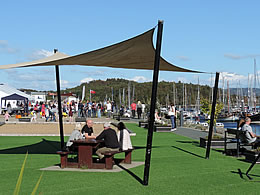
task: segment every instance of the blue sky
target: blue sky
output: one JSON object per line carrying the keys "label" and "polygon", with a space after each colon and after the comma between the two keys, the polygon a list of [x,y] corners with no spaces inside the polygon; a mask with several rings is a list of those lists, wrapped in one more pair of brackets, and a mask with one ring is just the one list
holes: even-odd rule
{"label": "blue sky", "polygon": [[[259,34],[260,2],[256,0],[247,1],[241,0],[220,0],[216,1],[200,0],[195,1],[189,0],[178,1],[174,0],[163,0],[159,1],[149,0],[143,0],[121,1],[117,0],[103,1],[87,1],[83,0],[65,1],[53,1],[47,0],[39,2],[30,0],[25,1],[11,0],[1,2],[0,13],[1,22],[0,41],[0,65],[29,61],[45,57],[52,54],[54,48],[69,55],[73,55],[90,51],[131,38],[148,30],[157,25],[159,19],[164,21],[163,38],[161,55],[169,62],[185,68],[202,71],[213,72],[213,78],[216,71],[223,72],[220,77],[230,81],[230,86],[237,87],[238,85],[246,87],[248,74],[252,75],[254,71],[254,58],[256,59],[257,67],[260,71],[260,54],[259,47],[260,43]],[[150,81],[152,77],[152,71],[132,70],[75,66],[60,66],[61,84],[62,88],[74,87],[85,81],[96,79],[119,78],[131,79],[139,82]],[[56,90],[54,67],[36,67],[5,70],[0,70],[0,83],[5,83],[18,88],[28,88],[40,90]],[[211,74],[195,74],[168,72],[160,72],[159,79],[169,81],[180,81],[197,83],[199,78],[201,84],[213,85]]]}

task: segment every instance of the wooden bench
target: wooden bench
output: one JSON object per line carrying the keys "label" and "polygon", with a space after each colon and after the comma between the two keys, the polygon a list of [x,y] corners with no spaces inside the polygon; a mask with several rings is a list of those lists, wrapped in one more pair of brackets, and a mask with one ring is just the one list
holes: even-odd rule
{"label": "wooden bench", "polygon": [[75,122],[86,122],[86,118],[84,117],[76,117],[75,120]]}
{"label": "wooden bench", "polygon": [[[236,150],[237,158],[240,154],[240,149],[244,146],[249,146],[254,147],[255,144],[253,143],[247,143],[241,142],[240,138],[241,136],[245,136],[245,132],[244,132],[240,130],[228,128],[225,132],[224,141],[224,153],[227,154],[227,144],[234,143],[236,144]],[[230,137],[228,136],[232,135],[234,136]]]}
{"label": "wooden bench", "polygon": [[139,121],[139,127],[145,127],[145,125],[148,125],[148,121]]}
{"label": "wooden bench", "polygon": [[121,153],[125,153],[125,157],[122,162],[127,164],[131,164],[132,160],[131,162],[131,154],[134,149],[130,149],[123,151],[119,151],[107,152],[103,155],[105,155],[104,159],[105,157],[105,168],[108,169],[112,169],[113,167],[114,161],[113,163],[114,159],[114,155],[117,154]]}
{"label": "wooden bench", "polygon": [[115,114],[111,117],[113,117],[113,119],[117,119],[121,116],[119,114]]}
{"label": "wooden bench", "polygon": [[27,117],[22,117],[18,119],[20,123],[21,122],[31,122],[31,118]]}
{"label": "wooden bench", "polygon": [[68,157],[69,153],[70,154],[72,153],[69,151],[56,151],[58,152],[56,153],[60,155],[61,167],[62,169],[67,167]]}

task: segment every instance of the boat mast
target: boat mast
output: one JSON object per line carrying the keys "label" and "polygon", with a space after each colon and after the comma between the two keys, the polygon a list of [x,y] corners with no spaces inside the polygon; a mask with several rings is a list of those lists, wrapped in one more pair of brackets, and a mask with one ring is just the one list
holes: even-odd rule
{"label": "boat mast", "polygon": [[119,100],[120,108],[122,104],[121,97],[121,89],[119,89]]}
{"label": "boat mast", "polygon": [[253,112],[254,102],[254,97],[252,84],[253,85],[252,83],[253,81],[252,82],[253,79],[254,78],[250,79],[250,96],[251,108]]}
{"label": "boat mast", "polygon": [[184,81],[183,83],[183,110],[185,110],[185,98],[184,95],[185,97],[184,86]]}
{"label": "boat mast", "polygon": [[123,101],[123,105],[126,106],[125,101],[125,88],[123,88],[123,94],[122,99]]}
{"label": "boat mast", "polygon": [[250,77],[248,72],[247,86],[247,104],[248,108],[247,112],[249,112],[250,108],[250,102],[251,104],[250,98],[251,100],[250,93]]}
{"label": "boat mast", "polygon": [[198,79],[198,89],[197,102],[197,112],[199,115],[200,105],[200,89],[199,80],[199,76]]}
{"label": "boat mast", "polygon": [[185,85],[185,97],[184,95],[185,99],[185,111],[187,107],[187,85]]}
{"label": "boat mast", "polygon": [[229,87],[229,81],[227,81],[227,96],[228,110],[228,115],[230,112],[230,100]]}
{"label": "boat mast", "polygon": [[175,96],[176,92],[175,94],[175,83],[173,81],[173,104],[176,106],[175,102],[176,104],[175,99],[176,97]]}
{"label": "boat mast", "polygon": [[[222,102],[224,103],[222,104],[225,105],[225,93],[224,89],[225,85],[224,79],[225,79],[223,74],[223,84],[222,88],[223,92],[222,91],[223,98]],[[224,110],[225,110],[225,106],[224,105]]]}
{"label": "boat mast", "polygon": [[128,85],[128,106],[130,109],[131,101],[131,84],[129,80]]}
{"label": "boat mast", "polygon": [[254,59],[254,110],[256,113],[256,59]]}

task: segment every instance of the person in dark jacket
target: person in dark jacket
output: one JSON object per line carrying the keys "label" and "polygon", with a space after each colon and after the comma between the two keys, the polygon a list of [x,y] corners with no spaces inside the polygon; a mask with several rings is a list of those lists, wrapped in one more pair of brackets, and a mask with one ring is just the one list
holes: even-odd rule
{"label": "person in dark jacket", "polygon": [[104,125],[104,129],[101,134],[96,137],[96,140],[104,140],[104,147],[100,148],[96,151],[96,153],[99,157],[101,159],[105,158],[104,157],[104,153],[109,152],[115,151],[119,151],[119,145],[117,135],[115,130],[111,128],[110,127],[110,123],[105,123]]}

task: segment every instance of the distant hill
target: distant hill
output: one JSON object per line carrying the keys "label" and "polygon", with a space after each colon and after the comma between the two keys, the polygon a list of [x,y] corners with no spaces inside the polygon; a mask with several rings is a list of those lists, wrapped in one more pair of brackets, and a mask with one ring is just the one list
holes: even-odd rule
{"label": "distant hill", "polygon": [[[134,81],[130,81],[125,79],[108,79],[105,81],[99,80],[95,80],[88,83],[83,83],[79,86],[73,88],[69,88],[65,90],[62,90],[62,93],[66,93],[71,92],[77,94],[78,97],[82,97],[82,93],[83,85],[85,85],[85,100],[89,100],[90,96],[90,89],[95,91],[96,93],[91,95],[93,101],[104,101],[105,98],[112,100],[112,88],[113,90],[113,99],[118,105],[120,100],[120,93],[121,95],[121,103],[125,103],[125,105],[128,105],[128,86],[130,82],[130,91],[131,103],[133,100],[137,101],[139,100],[144,103],[148,103],[150,102],[152,87],[152,82],[148,82],[140,83]],[[167,101],[167,103],[173,102],[173,86],[175,85],[176,92],[176,97],[175,104],[182,104],[183,100],[183,83],[179,82],[178,83],[162,81],[158,83],[158,87],[157,94],[158,103],[165,105]],[[186,98],[187,104],[195,104],[197,98],[198,90],[198,85],[193,84],[185,84],[187,93]],[[210,86],[200,86],[200,98],[209,98],[210,92]],[[125,100],[123,100],[123,89],[125,92]]]}
{"label": "distant hill", "polygon": [[[248,88],[230,88],[230,91],[231,95],[238,95],[236,94],[240,92],[237,91],[242,90],[243,96],[247,96],[248,92]],[[258,88],[256,88],[256,96],[260,96],[260,89]]]}
{"label": "distant hill", "polygon": [[[105,99],[112,100],[112,88],[113,90],[113,99],[118,105],[120,101],[120,93],[121,95],[121,103],[127,105],[128,105],[128,85],[130,85],[130,92],[131,102],[140,100],[143,103],[148,103],[150,102],[152,87],[152,82],[148,82],[140,83],[134,81],[130,81],[125,79],[107,79],[106,81],[100,80],[95,80],[88,83],[83,83],[77,87],[71,88],[67,88],[66,90],[62,90],[61,93],[67,93],[71,92],[81,98],[83,86],[85,86],[85,100],[90,100],[90,89],[95,91],[96,93],[91,95],[93,101],[104,101]],[[158,103],[163,105],[171,103],[174,99],[173,86],[175,86],[175,105],[183,105],[183,86],[186,86],[186,91],[187,93],[185,97],[187,105],[195,105],[198,94],[198,85],[190,83],[185,83],[177,82],[179,83],[162,81],[158,83],[157,96]],[[230,88],[231,100],[233,102],[235,102],[236,96],[238,93],[241,94],[241,90],[244,96],[248,96],[247,95],[248,88]],[[206,85],[200,85],[200,99],[205,98],[209,99],[211,96],[211,88]],[[222,90],[223,89],[219,88],[217,100],[222,99]],[[19,89],[27,92],[34,92],[37,90],[25,89]],[[260,96],[260,89],[256,89],[257,96]],[[123,101],[123,89],[125,92],[125,97]],[[227,90],[225,88],[225,95],[227,94]],[[221,98],[218,98],[220,94]]]}

